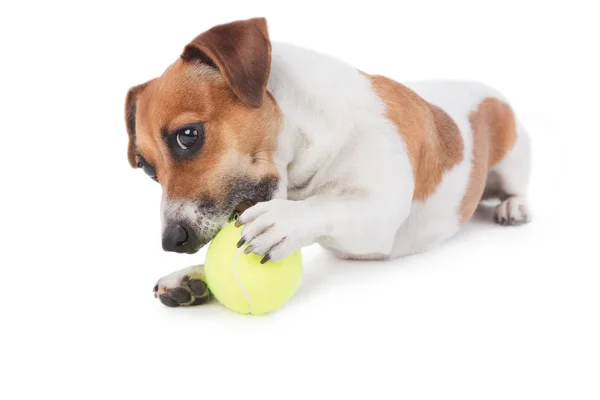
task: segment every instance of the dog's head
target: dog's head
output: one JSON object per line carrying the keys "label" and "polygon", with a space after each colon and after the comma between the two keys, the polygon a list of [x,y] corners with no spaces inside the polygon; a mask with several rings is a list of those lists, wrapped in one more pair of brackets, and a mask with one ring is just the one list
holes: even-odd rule
{"label": "dog's head", "polygon": [[273,154],[282,119],[278,107],[266,88],[270,70],[271,48],[265,20],[261,18],[235,22],[214,27],[198,36],[186,46],[181,56],[159,77],[130,89],[126,99],[125,119],[129,136],[128,159],[132,167],[141,169],[162,186],[163,248],[168,251],[193,253],[210,241],[235,213],[252,204],[272,198],[278,186],[279,174],[273,161]]}

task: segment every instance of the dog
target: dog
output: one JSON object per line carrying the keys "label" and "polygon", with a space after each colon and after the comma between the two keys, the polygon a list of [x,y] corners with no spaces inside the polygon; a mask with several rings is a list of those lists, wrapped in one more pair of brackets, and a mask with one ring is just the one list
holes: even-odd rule
{"label": "dog", "polygon": [[[243,226],[241,243],[265,261],[280,260],[299,248],[317,243],[342,259],[384,260],[423,251],[448,239],[469,220],[482,200],[499,199],[493,219],[501,225],[523,224],[531,219],[526,195],[530,169],[529,138],[507,101],[495,90],[475,82],[427,81],[401,84],[387,77],[365,73],[331,56],[287,44],[271,43],[264,17],[218,25],[192,39],[178,59],[159,77],[130,89],[126,97],[125,118],[129,138],[128,159],[132,167],[139,168],[162,186],[162,245],[165,251],[194,254],[239,212],[238,224]],[[154,288],[155,296],[168,306],[204,304],[211,297],[204,281],[203,265],[183,269],[160,279]]]}

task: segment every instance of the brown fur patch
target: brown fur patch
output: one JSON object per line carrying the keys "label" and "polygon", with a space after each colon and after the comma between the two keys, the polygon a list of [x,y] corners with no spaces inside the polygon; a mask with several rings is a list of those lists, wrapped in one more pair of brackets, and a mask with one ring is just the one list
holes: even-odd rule
{"label": "brown fur patch", "polygon": [[[502,160],[509,150],[513,148],[516,142],[516,121],[512,109],[507,103],[495,98],[486,98],[480,105],[475,114],[470,119],[472,125],[477,125],[479,129],[487,129],[490,136],[490,142],[491,142],[488,167],[491,168]],[[481,125],[487,125],[486,127]]]}
{"label": "brown fur patch", "polygon": [[401,84],[383,76],[366,76],[370,78],[375,90],[385,103],[387,107],[387,115],[397,127],[407,146],[409,156],[413,170],[415,189],[413,200],[423,200],[432,195],[441,181],[444,174],[463,159],[463,144],[459,129],[455,122],[440,108],[428,103],[414,92]]}
{"label": "brown fur patch", "polygon": [[270,71],[271,49],[266,20],[261,17],[247,20],[238,21],[216,26],[198,36],[186,46],[181,57],[186,60],[196,59],[213,64],[221,71],[226,82],[237,96],[248,105],[255,108],[260,107],[265,94]]}
{"label": "brown fur patch", "polygon": [[508,104],[495,98],[490,97],[483,100],[475,111],[470,114],[470,121],[473,132],[473,156],[471,173],[467,190],[463,198],[460,209],[460,221],[463,225],[470,219],[482,198],[486,184],[489,169],[501,161],[506,154],[514,145],[516,141],[516,123],[512,109]]}
{"label": "brown fur patch", "polygon": [[[249,107],[235,95],[218,71],[195,60],[187,61],[179,59],[167,69],[162,76],[148,83],[143,91],[138,92],[135,123],[136,150],[154,167],[167,199],[219,198],[227,189],[226,185],[232,178],[246,176],[256,181],[265,176],[279,176],[272,160],[272,152],[281,123],[281,114],[273,98],[268,94],[259,108]],[[172,158],[162,133],[171,132],[183,125],[195,122],[203,122],[205,127],[205,142],[199,153],[191,160],[177,160]],[[267,160],[260,163],[257,158]]]}
{"label": "brown fur patch", "polygon": [[126,127],[129,139],[127,154],[129,164],[133,167],[136,167],[135,147],[137,103],[137,98],[140,92],[147,86],[148,82],[135,86],[130,89],[127,94],[125,104],[125,119]]}

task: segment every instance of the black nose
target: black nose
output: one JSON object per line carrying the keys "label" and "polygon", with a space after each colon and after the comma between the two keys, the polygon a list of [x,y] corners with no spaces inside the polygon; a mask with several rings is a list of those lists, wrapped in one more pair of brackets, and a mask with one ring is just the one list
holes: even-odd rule
{"label": "black nose", "polygon": [[192,229],[184,223],[178,222],[179,223],[174,223],[167,226],[163,233],[162,242],[162,246],[165,251],[168,251],[182,253],[194,253],[199,249],[200,245],[199,239],[194,234]]}

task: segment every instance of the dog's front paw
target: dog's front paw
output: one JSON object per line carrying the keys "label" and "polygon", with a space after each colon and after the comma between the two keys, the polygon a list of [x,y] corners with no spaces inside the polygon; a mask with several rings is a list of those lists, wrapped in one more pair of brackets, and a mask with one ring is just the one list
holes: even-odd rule
{"label": "dog's front paw", "polygon": [[206,303],[210,300],[211,295],[205,282],[204,271],[202,265],[197,265],[177,271],[162,278],[158,281],[153,290],[156,297],[165,305],[171,307],[198,305]]}
{"label": "dog's front paw", "polygon": [[242,237],[237,246],[247,245],[245,253],[254,253],[263,257],[260,262],[264,263],[270,260],[277,261],[286,257],[301,247],[310,243],[309,228],[310,219],[307,219],[302,202],[277,199],[266,202],[259,203],[248,209],[241,215],[236,224],[238,226],[243,225]]}

